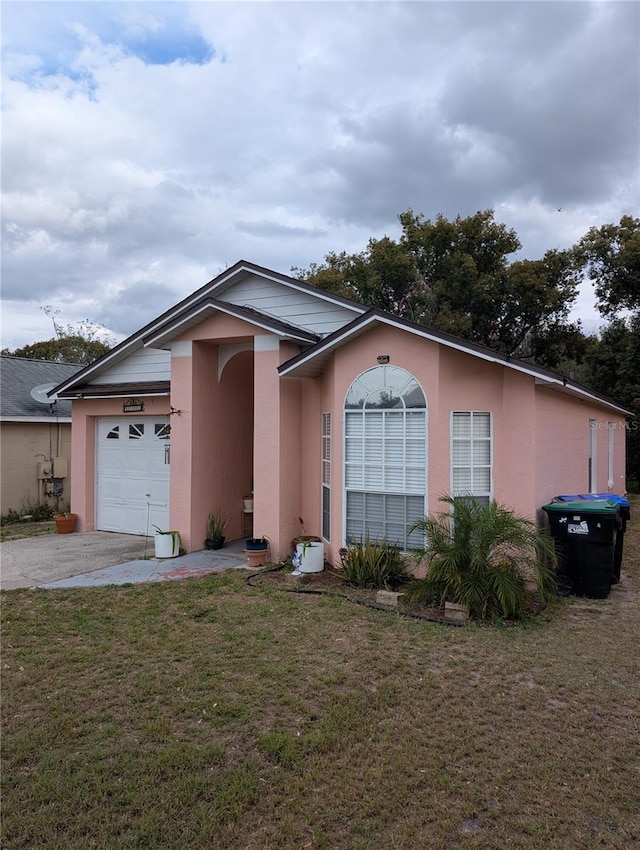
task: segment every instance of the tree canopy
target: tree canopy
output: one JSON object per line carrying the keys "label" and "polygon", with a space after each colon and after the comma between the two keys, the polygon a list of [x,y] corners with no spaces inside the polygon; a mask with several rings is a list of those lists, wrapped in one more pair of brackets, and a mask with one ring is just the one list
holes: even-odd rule
{"label": "tree canopy", "polygon": [[[513,259],[522,246],[515,231],[496,221],[492,210],[479,211],[475,215],[451,221],[439,214],[433,221],[409,210],[399,215],[402,231],[399,239],[371,239],[360,253],[328,253],[321,263],[291,272],[307,282],[417,322],[564,372],[634,412],[628,421],[627,486],[640,489],[640,220],[624,215],[618,223],[590,229],[572,248],[565,250],[549,249],[540,260]],[[609,322],[598,336],[585,336],[580,323],[569,320],[580,283],[593,283],[597,309]]]}
{"label": "tree canopy", "polygon": [[111,339],[99,338],[103,328],[87,319],[83,320],[76,325],[63,325],[58,322],[59,311],[48,305],[42,308],[44,313],[52,320],[56,336],[50,339],[35,342],[13,350],[5,349],[0,352],[4,355],[57,362],[84,365],[90,364],[110,350],[113,343]]}
{"label": "tree canopy", "polygon": [[495,221],[493,210],[481,211],[472,216],[451,221],[439,214],[433,222],[410,210],[399,215],[402,233],[398,242],[389,238],[371,239],[362,253],[328,253],[323,264],[291,270],[306,281],[400,316],[499,350],[508,355],[537,358],[552,367],[566,355],[566,345],[575,339],[579,327],[568,320],[580,277],[572,251],[549,250],[541,260],[508,260],[522,246],[515,231]]}

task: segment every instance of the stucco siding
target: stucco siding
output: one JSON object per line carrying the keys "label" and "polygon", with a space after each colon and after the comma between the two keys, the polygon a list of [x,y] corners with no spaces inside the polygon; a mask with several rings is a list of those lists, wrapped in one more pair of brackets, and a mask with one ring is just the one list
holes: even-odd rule
{"label": "stucco siding", "polygon": [[332,303],[318,296],[291,288],[280,283],[255,276],[251,276],[236,284],[220,296],[220,300],[242,307],[249,306],[270,316],[300,327],[320,335],[325,335],[338,329],[354,319],[359,314],[342,305]]}
{"label": "stucco siding", "polygon": [[0,511],[4,514],[11,510],[20,511],[30,503],[42,502],[61,508],[70,502],[70,477],[63,479],[63,492],[60,498],[45,497],[42,481],[37,478],[37,462],[54,457],[71,458],[71,425],[67,423],[19,423],[3,422],[0,427],[1,447],[1,476]]}
{"label": "stucco siding", "polygon": [[[539,507],[560,494],[587,493],[589,488],[590,420],[594,421],[595,459],[594,472],[597,492],[625,493],[624,449],[626,436],[623,418],[592,404],[563,396],[538,386],[536,396],[536,501]],[[609,422],[612,430],[612,440],[611,479],[609,475]]]}
{"label": "stucco siding", "polygon": [[139,349],[124,360],[101,374],[89,383],[96,384],[112,384],[128,382],[140,382],[166,380],[170,380],[171,374],[171,360],[169,351],[153,349]]}

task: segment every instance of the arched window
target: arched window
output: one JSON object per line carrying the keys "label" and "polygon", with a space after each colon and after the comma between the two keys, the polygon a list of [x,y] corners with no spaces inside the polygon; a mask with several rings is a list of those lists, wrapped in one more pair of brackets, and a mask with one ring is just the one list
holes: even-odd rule
{"label": "arched window", "polygon": [[425,395],[415,378],[406,370],[385,364],[368,370],[353,381],[345,397],[345,470],[346,516],[345,535],[347,543],[366,539],[384,539],[406,550],[424,545],[421,533],[408,533],[413,524],[425,515],[426,479],[427,416]]}

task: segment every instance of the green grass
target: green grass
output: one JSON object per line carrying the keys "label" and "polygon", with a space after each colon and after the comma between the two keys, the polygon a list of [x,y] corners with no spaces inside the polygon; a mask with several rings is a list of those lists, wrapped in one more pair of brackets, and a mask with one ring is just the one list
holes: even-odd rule
{"label": "green grass", "polygon": [[2,846],[8,850],[54,848],[69,850],[135,848],[373,850],[429,848],[508,848],[562,850],[633,847],[640,841],[638,796],[640,664],[637,648],[640,618],[640,500],[634,500],[621,581],[607,600],[558,599],[541,619],[514,626],[451,628],[363,608],[336,597],[304,596],[248,587],[239,571],[200,579],[138,586],[50,591],[22,590],[2,593]]}

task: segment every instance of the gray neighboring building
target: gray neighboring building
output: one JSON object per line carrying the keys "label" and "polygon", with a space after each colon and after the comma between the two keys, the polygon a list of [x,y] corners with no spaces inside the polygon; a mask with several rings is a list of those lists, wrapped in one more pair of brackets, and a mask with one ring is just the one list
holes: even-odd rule
{"label": "gray neighboring building", "polygon": [[34,503],[45,502],[60,510],[69,505],[70,497],[71,402],[64,400],[48,403],[39,403],[30,395],[32,388],[48,384],[54,386],[71,377],[83,367],[78,365],[0,355],[0,513],[5,514],[10,510],[21,511]]}

